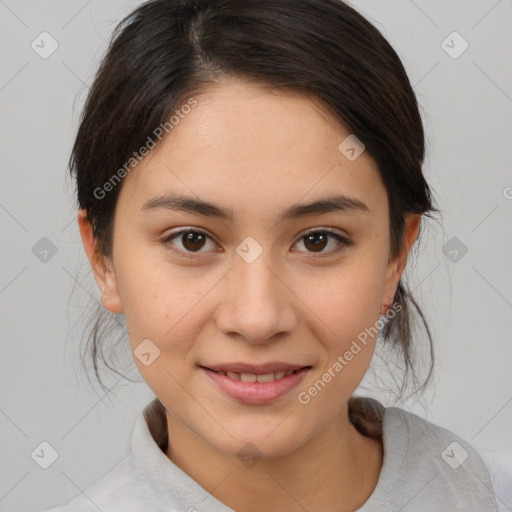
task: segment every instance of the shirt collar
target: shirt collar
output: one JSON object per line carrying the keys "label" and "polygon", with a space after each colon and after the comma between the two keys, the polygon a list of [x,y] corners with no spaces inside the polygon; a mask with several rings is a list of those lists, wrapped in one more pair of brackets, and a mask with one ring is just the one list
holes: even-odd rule
{"label": "shirt collar", "polygon": [[236,512],[225,505],[204,489],[192,478],[168,458],[165,452],[167,445],[167,424],[164,405],[156,398],[144,408],[143,413],[136,420],[132,438],[132,449],[137,477],[145,492],[147,499],[152,506],[147,509],[167,512],[195,510],[199,512]]}

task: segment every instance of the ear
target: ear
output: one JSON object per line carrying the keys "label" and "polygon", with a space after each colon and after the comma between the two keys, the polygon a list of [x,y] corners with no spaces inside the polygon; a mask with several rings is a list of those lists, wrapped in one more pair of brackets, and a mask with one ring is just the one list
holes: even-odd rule
{"label": "ear", "polygon": [[122,313],[124,310],[119,295],[117,282],[114,270],[111,261],[97,250],[97,239],[94,237],[92,225],[87,217],[86,210],[83,209],[79,211],[77,218],[81,237],[83,245],[92,268],[95,279],[102,294],[101,300],[105,308],[114,313]]}
{"label": "ear", "polygon": [[400,253],[394,260],[389,262],[386,269],[386,274],[382,297],[382,303],[381,314],[384,314],[392,305],[395,294],[401,277],[405,268],[410,250],[418,235],[420,224],[421,214],[414,214],[410,213],[405,215],[405,239]]}

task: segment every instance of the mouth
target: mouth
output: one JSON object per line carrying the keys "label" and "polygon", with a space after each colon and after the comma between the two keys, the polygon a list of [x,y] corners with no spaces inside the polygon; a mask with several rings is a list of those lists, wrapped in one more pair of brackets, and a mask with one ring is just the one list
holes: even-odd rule
{"label": "mouth", "polygon": [[237,372],[226,370],[216,370],[202,366],[202,368],[220,375],[226,376],[231,379],[250,383],[259,382],[263,383],[276,381],[305,369],[310,369],[312,366],[306,366],[295,369],[279,370],[274,372],[260,373]]}
{"label": "mouth", "polygon": [[212,365],[208,366],[198,365],[199,369],[210,379],[206,381],[211,382],[226,395],[241,403],[256,405],[272,402],[288,394],[301,383],[311,369],[311,365],[304,366],[281,363],[269,363],[257,366],[243,363],[228,363],[230,364]]}

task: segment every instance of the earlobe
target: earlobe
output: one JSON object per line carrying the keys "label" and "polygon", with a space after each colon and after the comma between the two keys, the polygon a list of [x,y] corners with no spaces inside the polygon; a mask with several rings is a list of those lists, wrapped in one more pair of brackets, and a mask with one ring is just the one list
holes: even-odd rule
{"label": "earlobe", "polygon": [[92,268],[95,279],[102,294],[101,301],[105,308],[114,313],[122,313],[124,310],[118,293],[117,284],[115,273],[106,257],[98,253],[97,246],[97,240],[94,236],[92,225],[88,218],[85,210],[80,210],[77,217],[81,237],[83,245]]}
{"label": "earlobe", "polygon": [[124,310],[118,294],[116,293],[113,297],[109,294],[111,293],[107,288],[102,296],[101,301],[105,308],[113,313],[118,314],[123,312]]}
{"label": "earlobe", "polygon": [[391,307],[392,305],[392,298],[389,298],[389,297],[385,299],[384,300],[381,307],[380,314],[381,315],[386,315],[386,314]]}

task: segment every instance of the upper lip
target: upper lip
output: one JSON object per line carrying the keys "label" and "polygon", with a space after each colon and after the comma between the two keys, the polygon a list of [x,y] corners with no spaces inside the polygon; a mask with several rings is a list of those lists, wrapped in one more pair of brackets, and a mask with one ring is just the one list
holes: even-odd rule
{"label": "upper lip", "polygon": [[239,362],[231,363],[223,363],[212,365],[199,365],[205,368],[215,371],[229,371],[235,373],[245,373],[259,375],[267,374],[282,371],[297,370],[305,367],[309,365],[305,365],[285,363],[283,362],[274,361],[256,365]]}

